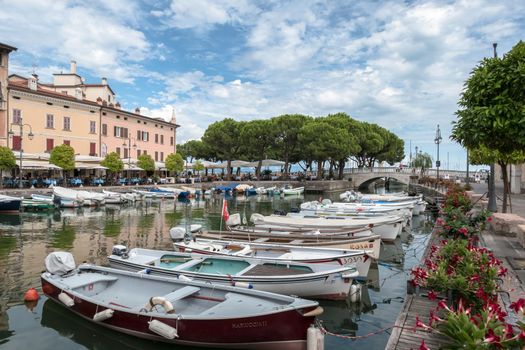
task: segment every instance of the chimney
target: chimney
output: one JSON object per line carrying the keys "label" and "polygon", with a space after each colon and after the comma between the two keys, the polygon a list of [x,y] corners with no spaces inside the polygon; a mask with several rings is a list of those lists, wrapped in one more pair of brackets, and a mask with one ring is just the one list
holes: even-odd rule
{"label": "chimney", "polygon": [[170,122],[174,124],[176,124],[176,116],[174,108],[172,108],[172,113],[171,120]]}
{"label": "chimney", "polygon": [[75,98],[78,100],[83,100],[83,94],[81,88],[75,88]]}
{"label": "chimney", "polygon": [[35,91],[37,90],[38,76],[39,75],[33,74],[28,80],[28,86],[31,90]]}
{"label": "chimney", "polygon": [[115,107],[117,109],[121,109],[121,104],[118,102],[116,102]]}
{"label": "chimney", "polygon": [[135,108],[135,113],[138,114],[140,114],[140,108],[138,107]]}
{"label": "chimney", "polygon": [[107,78],[106,77],[102,77],[101,85],[102,84],[103,85],[107,85]]}
{"label": "chimney", "polygon": [[102,105],[102,101],[103,101],[101,97],[98,97],[96,100],[97,104]]}
{"label": "chimney", "polygon": [[70,73],[73,74],[77,74],[77,64],[75,60],[71,60],[70,63]]}

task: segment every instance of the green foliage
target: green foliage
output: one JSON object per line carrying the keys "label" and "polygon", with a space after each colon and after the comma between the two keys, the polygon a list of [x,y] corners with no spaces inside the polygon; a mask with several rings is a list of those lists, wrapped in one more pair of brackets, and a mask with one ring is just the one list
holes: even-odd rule
{"label": "green foliage", "polygon": [[101,161],[101,165],[108,168],[108,172],[113,174],[121,172],[124,168],[124,164],[119,155],[115,152],[110,152],[112,153],[107,154],[103,160]]}
{"label": "green foliage", "polygon": [[16,164],[16,158],[12,151],[7,147],[3,146],[0,146],[0,170],[9,170],[15,168]]}
{"label": "green foliage", "polygon": [[418,153],[415,157],[412,162],[412,167],[421,169],[420,170],[422,176],[423,175],[427,169],[431,168],[432,164],[432,160],[431,156],[427,153]]}
{"label": "green foliage", "polygon": [[147,172],[147,173],[151,173],[155,171],[155,163],[151,156],[148,154],[141,154],[138,158],[137,166],[141,168]]}
{"label": "green foliage", "polygon": [[73,170],[75,167],[75,152],[73,148],[68,145],[65,144],[54,147],[51,153],[49,162],[56,165],[60,167],[65,171]]}
{"label": "green foliage", "polygon": [[276,150],[276,156],[285,162],[284,177],[286,178],[288,175],[289,164],[298,162],[304,159],[302,152],[302,146],[299,141],[299,134],[301,129],[307,122],[312,120],[312,118],[308,116],[297,114],[292,115],[283,115],[272,118],[276,129],[276,142],[275,146]]}
{"label": "green foliage", "polygon": [[165,162],[166,167],[168,171],[173,172],[179,173],[183,171],[184,163],[184,161],[182,155],[178,153],[171,153],[166,157]]}
{"label": "green foliage", "polygon": [[177,146],[177,152],[181,155],[183,159],[189,159],[190,164],[194,159],[203,158],[207,158],[208,153],[205,146],[201,140],[190,140],[185,143]]}
{"label": "green foliage", "polygon": [[195,172],[199,172],[205,169],[205,168],[201,161],[199,160],[197,160],[194,164],[193,168]]}
{"label": "green foliage", "polygon": [[246,123],[241,130],[241,141],[244,145],[241,157],[251,161],[258,161],[259,163],[256,169],[256,174],[260,179],[261,164],[262,160],[272,156],[273,147],[276,139],[277,133],[275,126],[275,122],[272,120],[253,120]]}

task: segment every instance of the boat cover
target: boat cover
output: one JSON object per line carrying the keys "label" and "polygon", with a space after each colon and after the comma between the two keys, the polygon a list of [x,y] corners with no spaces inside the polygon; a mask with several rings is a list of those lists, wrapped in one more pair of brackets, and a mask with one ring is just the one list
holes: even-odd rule
{"label": "boat cover", "polygon": [[45,262],[46,269],[49,273],[53,274],[62,275],[67,273],[75,269],[76,265],[72,254],[67,252],[53,252],[46,257]]}

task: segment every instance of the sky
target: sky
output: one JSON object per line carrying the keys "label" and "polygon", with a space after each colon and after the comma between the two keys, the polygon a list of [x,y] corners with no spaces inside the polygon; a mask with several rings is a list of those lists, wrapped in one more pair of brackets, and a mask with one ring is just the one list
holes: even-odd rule
{"label": "sky", "polygon": [[173,108],[180,126],[177,143],[200,138],[210,123],[229,117],[239,120],[265,119],[284,114],[298,113],[317,117],[343,111],[358,120],[376,123],[392,131],[405,141],[406,162],[417,147],[436,158],[435,132],[439,123],[443,139],[440,148],[441,168],[465,169],[466,152],[449,138],[463,84],[480,60],[493,55],[492,43],[497,42],[499,56],[508,51],[525,35],[525,2],[521,0],[409,1],[323,1],[173,0],[151,1],[116,0],[67,1],[63,0],[0,0],[0,42],[17,47],[10,57],[10,72],[26,76],[35,71],[42,82],[51,82],[53,73],[68,72],[70,60],[77,60],[79,74],[89,83],[98,83],[105,76],[123,108],[129,110],[140,107],[143,114],[170,120]]}

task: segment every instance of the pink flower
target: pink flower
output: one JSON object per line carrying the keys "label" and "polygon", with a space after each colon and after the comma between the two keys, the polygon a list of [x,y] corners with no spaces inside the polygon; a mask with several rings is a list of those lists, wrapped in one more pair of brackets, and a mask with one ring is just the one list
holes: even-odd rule
{"label": "pink flower", "polygon": [[487,220],[488,222],[492,222],[493,220],[492,216],[488,217]]}
{"label": "pink flower", "polygon": [[444,309],[450,312],[451,311],[447,304],[446,305],[446,300],[441,300],[441,302],[440,300],[436,309],[438,310],[440,309]]}
{"label": "pink flower", "polygon": [[505,336],[505,339],[508,339],[513,337],[514,335],[514,331],[512,325],[506,323],[504,332]]}
{"label": "pink flower", "polygon": [[487,335],[484,340],[484,342],[492,344],[499,344],[501,340],[501,338],[495,334],[493,330],[491,329],[489,329],[487,333]]}
{"label": "pink flower", "polygon": [[437,297],[437,293],[433,291],[429,291],[427,297],[428,295],[428,299],[431,300],[435,300]]}
{"label": "pink flower", "polygon": [[426,345],[424,339],[423,339],[421,344],[419,348],[419,350],[430,350]]}
{"label": "pink flower", "polygon": [[508,268],[500,267],[498,270],[498,277],[502,277],[506,276],[508,270],[506,269]]}
{"label": "pink flower", "polygon": [[419,316],[416,316],[416,321],[415,325],[416,329],[419,328],[426,329],[430,327],[428,326],[422,322],[419,318]]}

